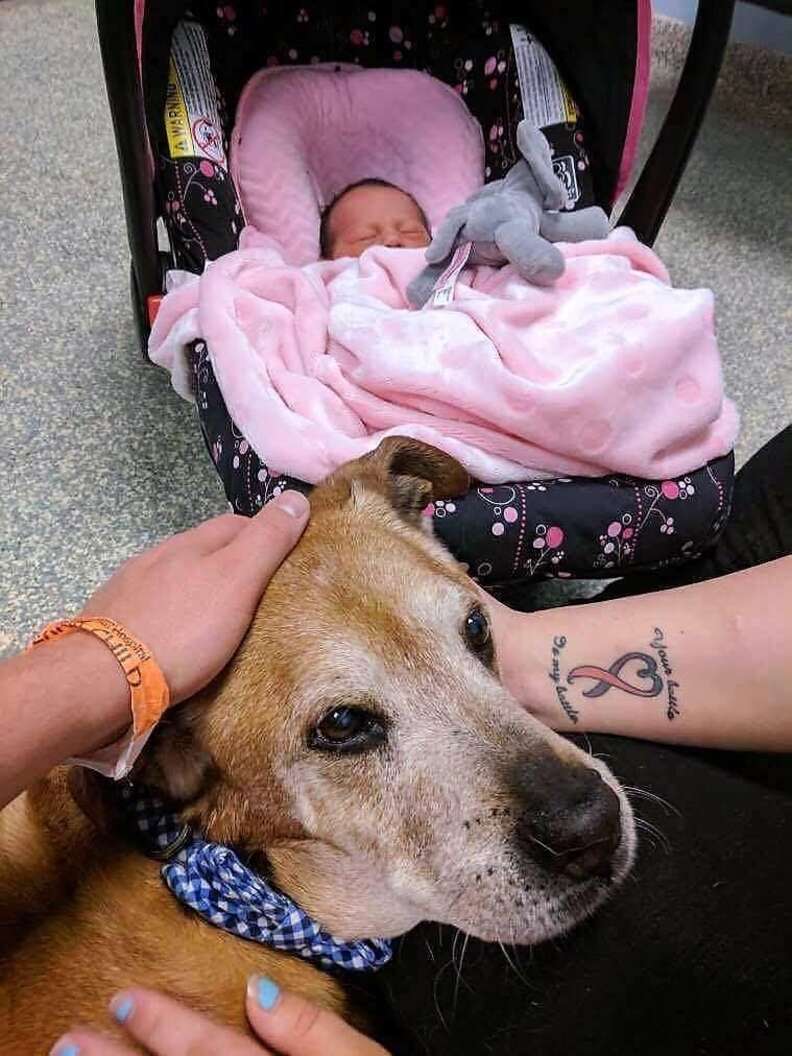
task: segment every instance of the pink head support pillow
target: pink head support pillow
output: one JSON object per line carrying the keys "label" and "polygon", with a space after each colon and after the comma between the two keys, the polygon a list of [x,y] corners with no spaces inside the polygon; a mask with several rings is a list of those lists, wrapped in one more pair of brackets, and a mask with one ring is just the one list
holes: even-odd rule
{"label": "pink head support pillow", "polygon": [[345,187],[364,178],[383,178],[413,195],[424,210],[433,228],[439,224],[450,207],[463,201],[483,184],[483,141],[480,127],[453,89],[426,74],[408,70],[364,69],[352,65],[321,64],[308,67],[268,68],[253,76],[241,96],[231,143],[231,171],[247,221],[260,232],[279,241],[288,262],[297,266],[318,260],[320,211]]}

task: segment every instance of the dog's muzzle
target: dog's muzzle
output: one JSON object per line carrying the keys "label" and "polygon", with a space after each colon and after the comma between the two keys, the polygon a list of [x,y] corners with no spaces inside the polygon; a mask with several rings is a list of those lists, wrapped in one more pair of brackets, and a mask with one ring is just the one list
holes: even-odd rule
{"label": "dog's muzzle", "polygon": [[620,804],[617,796],[596,770],[582,765],[565,764],[554,759],[546,761],[527,761],[515,770],[515,778],[520,788],[519,799],[522,807],[515,826],[514,841],[521,855],[550,873],[580,882],[592,878],[611,879],[613,860],[622,840],[622,825]]}

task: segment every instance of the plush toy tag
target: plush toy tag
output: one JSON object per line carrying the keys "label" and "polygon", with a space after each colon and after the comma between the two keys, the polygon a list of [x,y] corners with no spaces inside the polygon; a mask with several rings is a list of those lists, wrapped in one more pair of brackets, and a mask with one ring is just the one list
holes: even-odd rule
{"label": "plush toy tag", "polygon": [[460,274],[467,262],[472,249],[472,242],[465,242],[456,248],[447,267],[437,280],[432,295],[426,303],[423,308],[444,307],[453,300],[456,283]]}

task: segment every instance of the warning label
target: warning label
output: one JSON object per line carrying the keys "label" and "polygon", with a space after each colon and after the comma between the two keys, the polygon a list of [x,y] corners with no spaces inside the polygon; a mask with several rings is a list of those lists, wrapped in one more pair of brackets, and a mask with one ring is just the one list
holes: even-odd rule
{"label": "warning label", "polygon": [[541,129],[551,125],[576,122],[578,114],[575,104],[547,51],[523,26],[512,24],[510,28],[522,100],[524,117]]}
{"label": "warning label", "polygon": [[223,145],[222,130],[204,30],[194,22],[182,21],[177,27],[173,37],[165,106],[165,125],[170,155],[174,158],[200,156],[227,167],[226,157]]}

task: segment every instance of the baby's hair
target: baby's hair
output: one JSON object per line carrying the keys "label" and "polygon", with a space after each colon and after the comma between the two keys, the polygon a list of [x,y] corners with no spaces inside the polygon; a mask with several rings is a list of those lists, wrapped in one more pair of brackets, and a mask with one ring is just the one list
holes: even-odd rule
{"label": "baby's hair", "polygon": [[411,194],[389,181],[379,178],[372,177],[359,180],[347,186],[334,196],[321,213],[319,235],[321,259],[328,259],[331,249],[329,226],[331,213],[336,204],[348,193],[358,188],[368,186],[376,186],[394,189],[407,195],[415,204],[418,210],[423,224],[426,230],[430,231],[429,221],[422,207]]}

